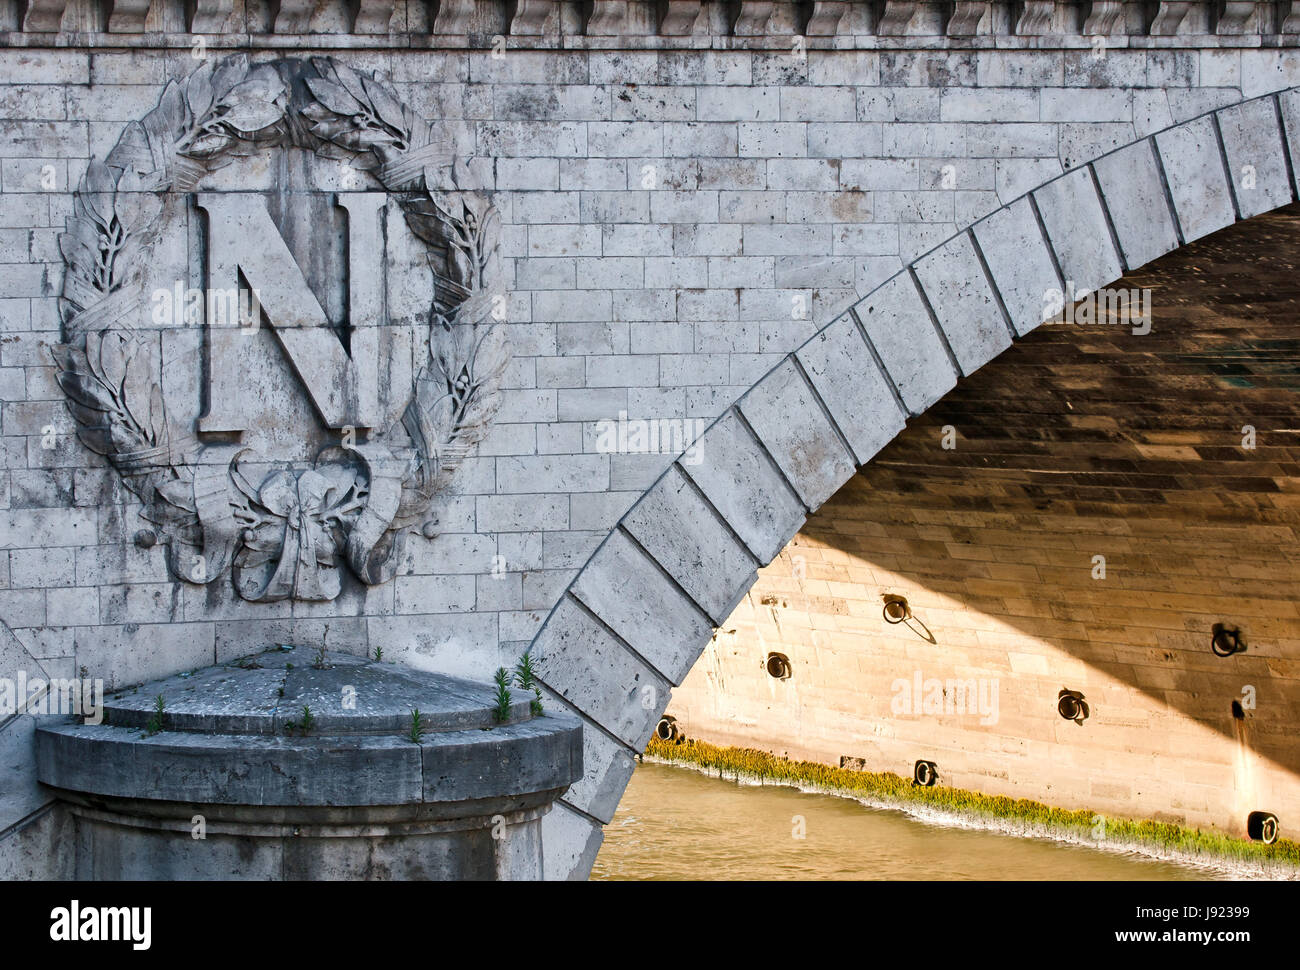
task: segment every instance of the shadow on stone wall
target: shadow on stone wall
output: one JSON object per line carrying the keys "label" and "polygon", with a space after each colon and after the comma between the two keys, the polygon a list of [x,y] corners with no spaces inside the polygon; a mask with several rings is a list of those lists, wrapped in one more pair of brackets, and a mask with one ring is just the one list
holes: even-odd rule
{"label": "shadow on stone wall", "polygon": [[[752,598],[776,589],[830,589],[831,595],[798,598],[804,611],[840,615],[840,631],[876,626],[886,590],[910,595],[916,614],[936,631],[938,657],[947,633],[972,648],[970,662],[1006,628],[1046,643],[1232,739],[1247,730],[1253,751],[1293,773],[1300,773],[1300,748],[1292,734],[1300,704],[1300,294],[1300,205],[1233,226],[1160,259],[1113,284],[1115,288],[1152,290],[1152,332],[1140,335],[1121,325],[1043,325],[975,374],[909,426],[815,515],[778,560],[762,572]],[[1224,660],[1210,650],[1214,625],[1239,631],[1246,650]],[[836,556],[812,553],[817,546],[846,553],[870,569],[874,585]],[[1256,710],[1234,711],[1246,684],[1256,687]],[[806,583],[797,582],[799,546],[807,550]],[[1096,556],[1105,556],[1105,579],[1098,578]]]}

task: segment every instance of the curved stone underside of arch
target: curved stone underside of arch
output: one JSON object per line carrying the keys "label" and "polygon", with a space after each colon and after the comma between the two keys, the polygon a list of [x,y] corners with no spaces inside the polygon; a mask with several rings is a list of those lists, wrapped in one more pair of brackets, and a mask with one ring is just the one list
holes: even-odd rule
{"label": "curved stone underside of arch", "polygon": [[676,686],[684,678],[714,632],[803,523],[915,416],[1043,321],[1046,294],[1072,287],[1078,298],[1183,245],[1231,224],[1291,203],[1300,189],[1300,87],[1222,108],[1149,136],[1057,177],[984,218],[910,264],[784,358],[708,428],[693,447],[696,462],[675,461],[623,517],[560,598],[530,647],[553,703],[562,703],[585,718],[585,774],[545,821],[546,875],[585,879],[632,770]]}

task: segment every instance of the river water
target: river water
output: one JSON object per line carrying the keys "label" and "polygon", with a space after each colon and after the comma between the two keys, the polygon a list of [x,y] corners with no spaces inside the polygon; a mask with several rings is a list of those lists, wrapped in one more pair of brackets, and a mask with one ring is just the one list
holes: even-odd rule
{"label": "river water", "polygon": [[851,799],[805,793],[786,787],[742,785],[685,768],[647,763],[638,766],[612,822],[605,829],[605,839],[591,877],[606,880],[813,879],[1034,880],[1187,880],[1216,878],[1212,872],[1124,853],[922,822],[900,812],[868,808]]}

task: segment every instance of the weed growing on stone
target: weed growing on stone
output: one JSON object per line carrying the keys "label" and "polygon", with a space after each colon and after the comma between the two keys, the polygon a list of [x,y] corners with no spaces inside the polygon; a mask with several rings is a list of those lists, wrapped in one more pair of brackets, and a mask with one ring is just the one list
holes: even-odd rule
{"label": "weed growing on stone", "polygon": [[374,653],[374,658],[376,662],[382,661],[383,651],[381,646],[376,646]]}
{"label": "weed growing on stone", "polygon": [[530,702],[530,711],[535,716],[539,716],[543,713],[542,696],[537,680],[535,668],[529,651],[525,651],[516,665],[514,679],[517,686],[526,691],[532,691],[535,696]]}
{"label": "weed growing on stone", "polygon": [[146,724],[147,736],[151,736],[155,735],[161,731],[163,727],[164,713],[166,704],[164,695],[160,693],[156,696],[154,712]]}
{"label": "weed growing on stone", "polygon": [[502,666],[494,673],[494,680],[496,684],[496,706],[494,710],[495,720],[499,723],[503,723],[509,719],[511,702],[511,695],[509,689],[509,672]]}
{"label": "weed growing on stone", "polygon": [[292,721],[286,722],[285,727],[286,731],[290,733],[298,732],[301,736],[306,737],[315,725],[316,719],[308,705],[304,705],[302,712],[302,717],[301,721]]}
{"label": "weed growing on stone", "polygon": [[420,744],[422,735],[425,729],[421,712],[416,708],[411,711],[411,724],[409,738],[413,743]]}

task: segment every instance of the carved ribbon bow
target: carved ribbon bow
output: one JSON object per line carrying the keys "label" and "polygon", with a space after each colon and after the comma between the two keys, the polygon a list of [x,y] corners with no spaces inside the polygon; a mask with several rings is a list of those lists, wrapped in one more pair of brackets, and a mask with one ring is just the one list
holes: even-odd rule
{"label": "carved ribbon bow", "polygon": [[[340,583],[330,519],[339,513],[330,500],[337,495],[340,486],[316,471],[306,470],[296,477],[289,471],[278,471],[269,476],[258,491],[258,501],[269,515],[245,538],[245,549],[239,561],[241,594],[252,601],[273,601],[291,597],[308,600],[330,600],[339,594]],[[277,559],[274,569],[264,583],[250,571],[253,566],[272,560]]]}

